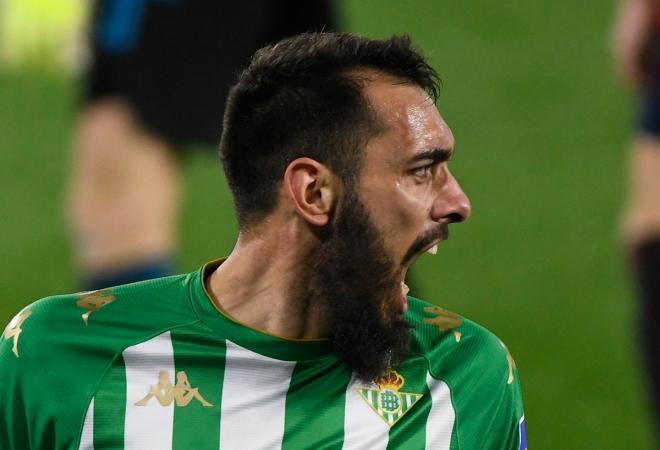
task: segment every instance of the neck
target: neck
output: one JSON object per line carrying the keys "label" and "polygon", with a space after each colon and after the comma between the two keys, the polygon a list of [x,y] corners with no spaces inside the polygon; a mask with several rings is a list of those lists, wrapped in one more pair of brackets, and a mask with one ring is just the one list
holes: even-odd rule
{"label": "neck", "polygon": [[227,314],[240,322],[273,335],[291,339],[319,339],[327,336],[327,329],[323,326],[320,312],[309,296],[297,295],[310,246],[315,238],[301,239],[295,227],[277,227],[272,222],[268,224],[270,230],[291,230],[280,233],[241,233],[235,246],[228,259],[214,271],[209,278],[207,288],[214,302]]}

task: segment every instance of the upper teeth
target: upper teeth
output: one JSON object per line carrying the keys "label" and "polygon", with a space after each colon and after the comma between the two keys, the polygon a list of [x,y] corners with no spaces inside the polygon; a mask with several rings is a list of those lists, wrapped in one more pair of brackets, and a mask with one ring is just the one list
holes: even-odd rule
{"label": "upper teeth", "polygon": [[427,254],[428,253],[435,255],[437,252],[438,248],[438,244],[435,244],[435,245],[427,250]]}
{"label": "upper teeth", "polygon": [[403,282],[401,282],[402,288],[404,295],[407,295],[410,290],[408,286]]}

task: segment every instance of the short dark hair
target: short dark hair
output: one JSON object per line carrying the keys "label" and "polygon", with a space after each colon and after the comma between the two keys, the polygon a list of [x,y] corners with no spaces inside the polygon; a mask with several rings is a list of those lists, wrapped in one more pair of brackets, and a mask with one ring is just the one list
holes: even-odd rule
{"label": "short dark hair", "polygon": [[412,44],[407,36],[395,36],[385,40],[370,39],[347,33],[307,33],[285,39],[274,45],[260,49],[239,76],[228,97],[220,146],[220,153],[226,177],[233,195],[239,226],[243,228],[260,220],[274,209],[280,184],[287,166],[296,158],[307,156],[331,168],[348,184],[357,177],[360,168],[362,148],[384,128],[371,109],[354,72],[369,68],[423,88],[436,101],[439,90],[439,76]]}

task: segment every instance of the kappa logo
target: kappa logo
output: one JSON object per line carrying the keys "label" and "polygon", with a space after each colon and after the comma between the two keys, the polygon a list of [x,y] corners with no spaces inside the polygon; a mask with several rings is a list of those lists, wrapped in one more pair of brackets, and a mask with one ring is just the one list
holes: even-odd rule
{"label": "kappa logo", "polygon": [[5,329],[3,333],[4,339],[8,339],[13,338],[13,343],[12,350],[16,357],[19,358],[18,345],[18,341],[19,337],[22,332],[22,325],[25,320],[32,315],[32,310],[27,310],[29,311],[22,312],[16,315],[9,323]]}
{"label": "kappa logo", "polygon": [[187,374],[182,370],[176,373],[177,380],[176,385],[173,385],[168,371],[163,370],[159,372],[159,382],[151,386],[146,396],[134,404],[137,406],[146,406],[149,401],[155,397],[162,406],[168,406],[174,402],[180,407],[185,407],[194,399],[198,400],[204,407],[212,407],[213,405],[207,401],[200,393],[198,388],[193,388],[188,380]]}
{"label": "kappa logo", "polygon": [[390,369],[386,375],[375,379],[378,389],[360,388],[356,388],[356,390],[372,409],[391,427],[401,419],[423,395],[421,394],[402,392],[400,390],[405,383],[404,378],[395,371]]}
{"label": "kappa logo", "polygon": [[462,324],[461,318],[456,314],[435,306],[424,307],[424,312],[436,315],[432,318],[424,318],[423,321],[428,324],[437,326],[442,331],[447,331],[451,330],[454,336],[456,343],[460,342],[462,336],[461,332],[455,329]]}
{"label": "kappa logo", "polygon": [[81,316],[86,326],[88,324],[89,316],[93,313],[97,311],[115,300],[111,290],[106,289],[104,290],[88,292],[81,294],[76,302],[78,306],[87,310],[87,312],[83,313]]}

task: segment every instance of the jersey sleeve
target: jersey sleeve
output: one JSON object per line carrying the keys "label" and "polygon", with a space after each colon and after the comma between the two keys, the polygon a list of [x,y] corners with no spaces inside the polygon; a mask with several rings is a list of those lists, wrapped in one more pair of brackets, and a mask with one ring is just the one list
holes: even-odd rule
{"label": "jersey sleeve", "polygon": [[15,449],[30,448],[28,434],[25,405],[21,393],[21,366],[18,361],[19,357],[18,346],[22,325],[19,321],[24,321],[30,314],[27,308],[15,316],[6,326],[0,336],[0,380],[2,380],[2,388],[0,388],[0,448]]}
{"label": "jersey sleeve", "polygon": [[524,429],[524,412],[519,377],[515,362],[505,345],[491,333],[485,330],[475,336],[471,336],[467,326],[465,341],[465,355],[455,355],[462,363],[463,370],[456,370],[451,380],[452,396],[456,411],[456,431],[459,449],[526,450],[526,444]]}
{"label": "jersey sleeve", "polygon": [[109,358],[102,348],[96,352],[91,344],[93,338],[80,314],[84,311],[77,302],[80,297],[72,295],[45,298],[29,305],[19,312],[5,328],[0,339],[0,378],[2,385],[0,392],[0,449],[67,449],[76,448],[88,404],[93,392],[95,382],[103,372]]}
{"label": "jersey sleeve", "polygon": [[524,429],[524,413],[519,375],[513,358],[503,343],[493,336],[494,341],[491,349],[492,359],[490,367],[483,369],[482,376],[474,383],[472,396],[466,398],[466,412],[475,411],[475,414],[463,414],[458,425],[459,442],[466,444],[461,448],[472,448],[512,450],[526,450],[526,441]]}
{"label": "jersey sleeve", "polygon": [[0,449],[77,449],[88,407],[100,381],[125,348],[148,339],[181,324],[196,321],[197,317],[190,305],[188,288],[192,275],[181,275],[96,291],[48,297],[31,304],[18,313],[5,328],[0,340]]}
{"label": "jersey sleeve", "polygon": [[[505,344],[491,332],[473,322],[437,307],[426,307],[425,312],[432,315],[423,322],[434,326],[435,330],[419,325],[425,335],[431,375],[436,379],[443,381],[449,386],[455,417],[453,433],[459,450],[473,449],[488,450],[525,450],[524,414],[520,383],[516,364]],[[429,336],[438,336],[432,341]]]}

